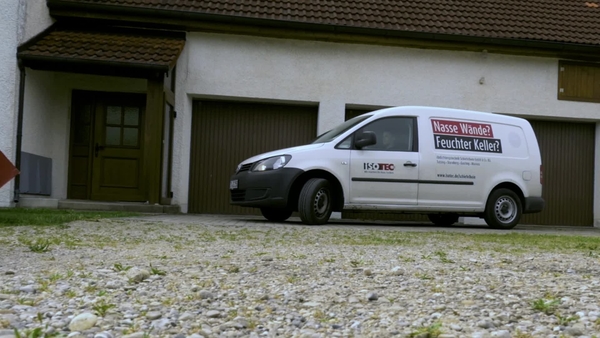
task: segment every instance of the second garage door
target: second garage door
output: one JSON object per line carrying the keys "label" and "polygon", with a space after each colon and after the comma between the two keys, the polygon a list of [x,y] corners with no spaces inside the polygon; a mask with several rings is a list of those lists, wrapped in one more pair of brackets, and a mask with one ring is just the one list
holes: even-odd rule
{"label": "second garage door", "polygon": [[259,214],[258,209],[233,206],[229,205],[229,179],[239,162],[249,157],[272,150],[309,143],[316,139],[318,107],[314,107],[274,104],[196,100],[193,107],[190,172],[189,213],[238,214]]}
{"label": "second garage door", "polygon": [[530,122],[536,134],[540,148],[544,170],[543,198],[546,202],[545,209],[540,213],[524,215],[520,224],[591,226],[593,226],[594,155],[595,151],[595,124],[591,123],[544,121],[532,120]]}

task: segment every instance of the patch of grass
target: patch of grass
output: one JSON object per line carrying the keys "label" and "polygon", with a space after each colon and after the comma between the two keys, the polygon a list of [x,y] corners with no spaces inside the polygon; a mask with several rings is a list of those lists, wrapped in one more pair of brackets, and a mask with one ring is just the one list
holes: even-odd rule
{"label": "patch of grass", "polygon": [[327,320],[327,316],[324,311],[323,311],[319,309],[313,312],[313,318],[318,321],[321,322],[326,322]]}
{"label": "patch of grass", "polygon": [[454,263],[456,262],[452,260],[447,258],[447,254],[445,252],[439,251],[435,251],[437,252],[433,253],[439,257],[441,262],[444,263]]}
{"label": "patch of grass", "polygon": [[92,307],[95,313],[101,317],[104,317],[108,311],[116,306],[113,304],[108,303],[103,299],[101,299],[101,300],[94,304]]}
{"label": "patch of grass", "polygon": [[534,310],[542,312],[548,315],[553,314],[555,311],[560,302],[559,300],[555,299],[537,299],[532,302],[532,307]]}
{"label": "patch of grass", "polygon": [[[600,255],[600,236],[577,236],[570,233],[559,234],[511,233],[502,234],[494,233],[471,234],[461,233],[454,233],[439,231],[434,232],[410,233],[395,231],[356,230],[335,233],[323,231],[321,238],[328,241],[332,244],[341,245],[366,246],[370,245],[419,246],[426,245],[434,241],[442,241],[449,244],[448,248],[455,248],[468,251],[509,252],[513,254],[517,252],[579,252],[588,255]],[[411,258],[399,256],[400,260],[411,262]],[[421,259],[431,259],[433,255],[424,255]]]}
{"label": "patch of grass", "polygon": [[17,301],[18,304],[23,305],[32,306],[32,307],[36,306],[37,302],[35,300],[26,298],[19,298]]}
{"label": "patch of grass", "polygon": [[166,275],[166,272],[157,268],[153,267],[151,263],[150,265],[150,273],[153,275],[162,275],[162,276]]}
{"label": "patch of grass", "polygon": [[49,281],[51,282],[55,282],[63,278],[63,276],[59,273],[54,273],[49,277]]}
{"label": "patch of grass", "polygon": [[240,272],[240,268],[238,266],[232,265],[233,266],[229,266],[226,271],[229,273],[238,273]]}
{"label": "patch of grass", "polygon": [[49,291],[50,281],[46,280],[40,280],[39,283],[39,290],[43,292],[45,292]]}
{"label": "patch of grass", "polygon": [[50,241],[47,239],[36,239],[36,240],[27,244],[29,249],[33,252],[38,253],[44,253],[50,251]]}
{"label": "patch of grass", "polygon": [[59,225],[63,225],[69,222],[81,220],[97,220],[105,218],[128,217],[137,216],[137,213],[121,212],[87,211],[78,211],[58,209],[28,208],[0,208],[0,227],[5,226],[39,225],[44,226]]}
{"label": "patch of grass", "polygon": [[365,263],[361,260],[352,260],[351,259],[350,264],[353,268],[356,268]]}
{"label": "patch of grass", "polygon": [[538,234],[512,233],[507,234],[472,234],[467,237],[487,247],[490,244],[498,244],[498,246],[490,246],[489,249],[495,250],[496,248],[505,246],[526,248],[532,251],[561,252],[562,251],[575,251],[588,253],[591,250],[598,250],[600,247],[600,237],[594,236],[574,236],[567,234],[556,235]]}
{"label": "patch of grass", "polygon": [[555,314],[556,316],[558,321],[558,325],[562,326],[566,326],[570,323],[579,319],[579,316],[575,315],[575,316],[563,316],[557,313]]}
{"label": "patch of grass", "polygon": [[123,266],[123,265],[119,263],[115,263],[113,267],[114,270],[118,272],[122,271],[126,271],[132,268],[130,267],[132,266]]}
{"label": "patch of grass", "polygon": [[286,281],[291,284],[293,284],[301,280],[300,279],[298,276],[294,275],[290,275],[286,277]]}
{"label": "patch of grass", "polygon": [[427,327],[420,328],[413,332],[409,334],[409,337],[414,337],[419,336],[427,333],[427,337],[432,338],[436,338],[442,334],[443,333],[441,329],[442,324],[441,322],[437,322]]}
{"label": "patch of grass", "polygon": [[433,276],[429,275],[426,273],[417,273],[415,276],[420,279],[425,280],[433,280],[434,278]]}
{"label": "patch of grass", "polygon": [[398,258],[400,260],[403,262],[415,262],[415,259],[414,258],[401,255],[399,255]]}
{"label": "patch of grass", "polygon": [[514,338],[534,338],[534,336],[532,334],[524,332],[519,331],[518,328],[514,334]]}
{"label": "patch of grass", "polygon": [[95,293],[97,290],[97,286],[95,285],[87,285],[84,289],[85,292],[91,293]]}
{"label": "patch of grass", "polygon": [[23,332],[21,332],[16,329],[14,329],[14,336],[17,338],[43,338],[56,337],[60,334],[58,332],[52,333],[48,333],[44,332],[45,330],[40,327],[33,329],[27,329]]}

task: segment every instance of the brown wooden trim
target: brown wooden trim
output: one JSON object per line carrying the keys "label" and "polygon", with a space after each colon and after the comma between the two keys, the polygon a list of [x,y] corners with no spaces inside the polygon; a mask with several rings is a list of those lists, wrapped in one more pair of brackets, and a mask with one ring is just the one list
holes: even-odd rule
{"label": "brown wooden trim", "polygon": [[150,204],[154,204],[159,203],[160,199],[161,177],[161,157],[163,126],[164,96],[164,81],[161,77],[160,79],[148,79],[147,86],[146,112],[144,142],[144,176],[147,186],[147,190],[148,200]]}
{"label": "brown wooden trim", "polygon": [[74,184],[73,180],[74,170],[79,170],[79,168],[75,168],[74,159],[75,133],[77,128],[75,114],[75,109],[84,103],[89,103],[91,107],[90,115],[90,128],[88,142],[87,163],[85,196],[82,198],[89,199],[91,195],[92,173],[92,150],[91,145],[95,136],[94,133],[94,125],[96,101],[95,96],[99,93],[95,92],[74,89],[71,93],[71,102],[69,110],[70,125],[69,138],[68,171],[67,192],[67,198],[81,198],[81,196],[74,196],[73,186]]}

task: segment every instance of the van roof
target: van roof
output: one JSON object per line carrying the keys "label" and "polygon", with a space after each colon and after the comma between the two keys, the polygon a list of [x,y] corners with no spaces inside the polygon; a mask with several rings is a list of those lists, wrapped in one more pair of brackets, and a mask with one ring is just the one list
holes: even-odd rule
{"label": "van roof", "polygon": [[380,117],[385,116],[391,116],[399,114],[406,115],[417,115],[423,117],[434,117],[458,119],[483,120],[490,122],[505,123],[512,123],[510,124],[520,123],[527,120],[517,117],[511,116],[488,112],[476,111],[463,109],[449,108],[430,106],[396,106],[398,107],[383,108],[363,115],[371,115]]}

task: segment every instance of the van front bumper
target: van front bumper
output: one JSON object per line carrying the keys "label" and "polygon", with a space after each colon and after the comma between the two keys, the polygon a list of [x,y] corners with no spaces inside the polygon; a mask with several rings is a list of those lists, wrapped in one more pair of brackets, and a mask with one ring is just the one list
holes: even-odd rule
{"label": "van front bumper", "polygon": [[[249,207],[262,207],[283,208],[288,206],[288,198],[291,187],[296,178],[305,171],[295,168],[281,168],[281,169],[259,172],[244,171],[233,175],[230,179],[230,204],[235,205]],[[237,180],[237,187],[231,189],[234,184]]]}
{"label": "van front bumper", "polygon": [[529,197],[525,198],[525,205],[523,211],[524,214],[541,212],[545,206],[545,202],[543,198],[541,197]]}

